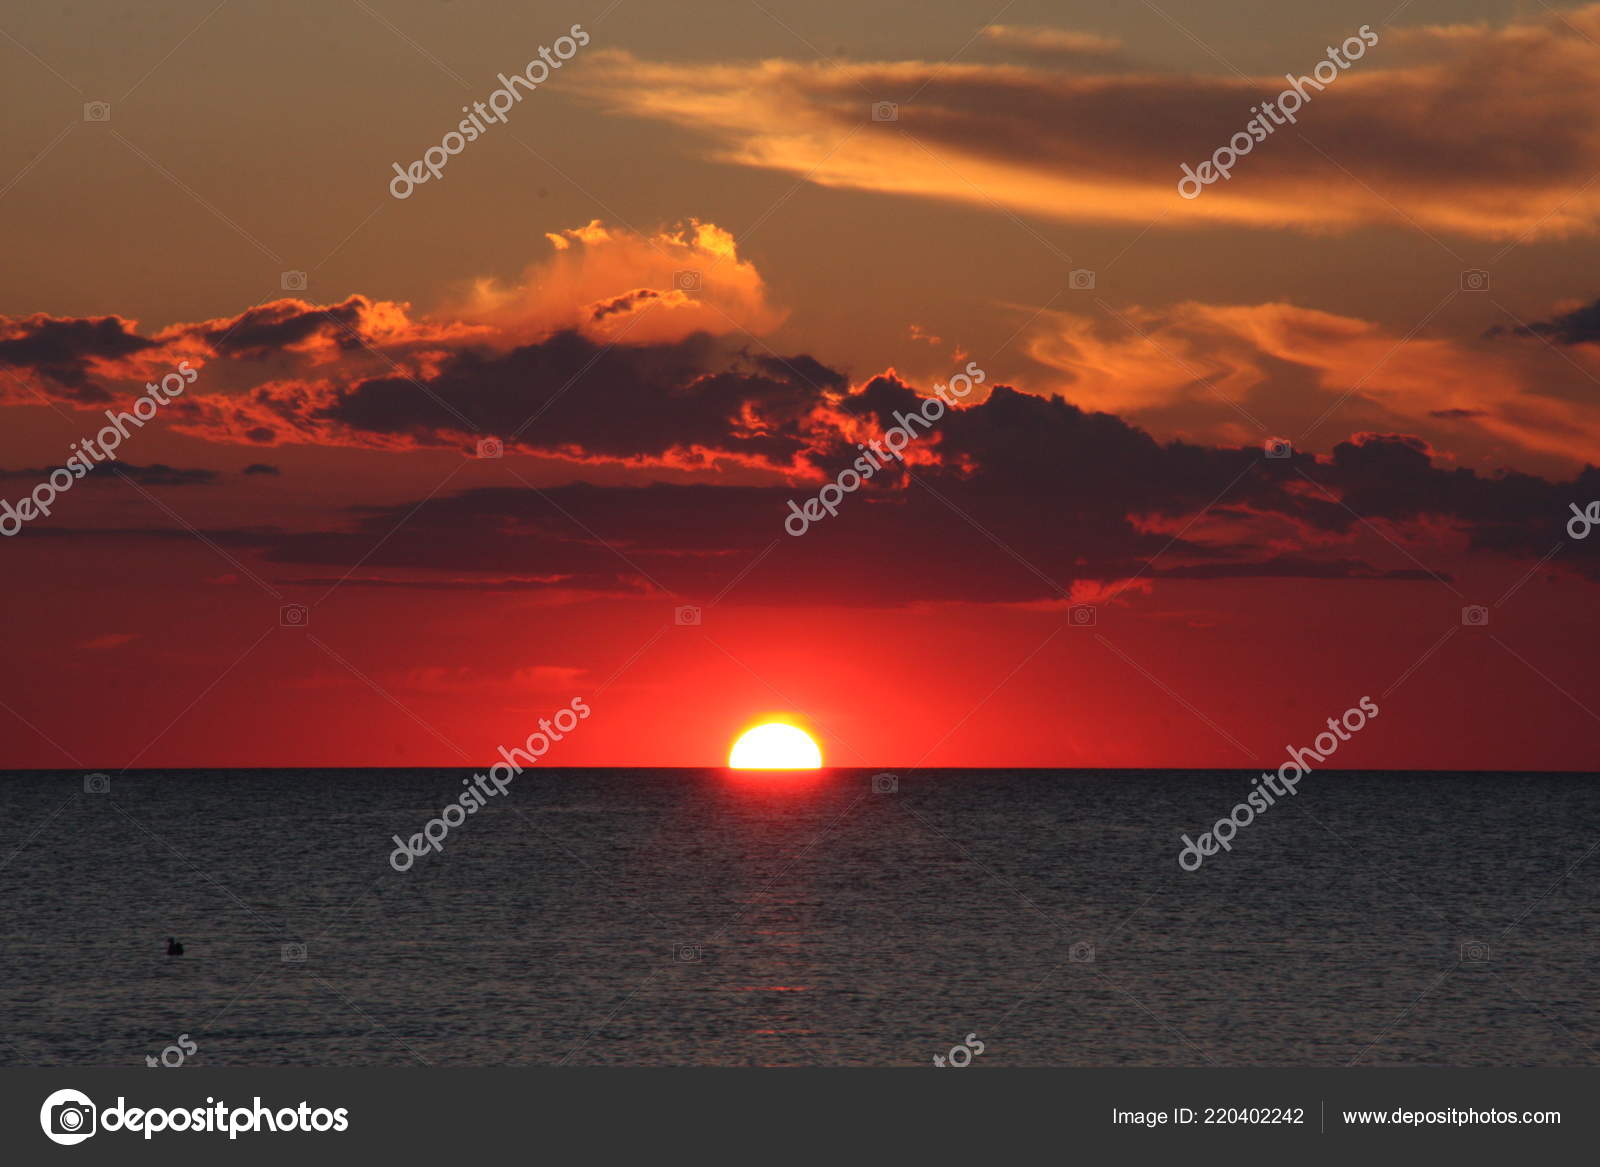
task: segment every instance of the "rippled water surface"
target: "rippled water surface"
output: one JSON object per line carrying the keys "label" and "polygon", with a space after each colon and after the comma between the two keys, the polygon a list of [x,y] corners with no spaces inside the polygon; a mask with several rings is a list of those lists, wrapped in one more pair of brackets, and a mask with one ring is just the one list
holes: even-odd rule
{"label": "rippled water surface", "polygon": [[[899,776],[898,791],[874,794],[869,771],[826,771],[798,778],[684,770],[529,771],[403,875],[389,865],[393,834],[411,835],[460,789],[461,770],[140,773],[112,776],[110,793],[85,793],[80,773],[0,776],[0,1063],[138,1066],[187,1033],[206,1065],[794,1064],[925,1065],[973,1032],[993,1065],[1547,1065],[1594,1064],[1600,1039],[1600,792],[1591,776],[1315,774],[1192,875],[1177,866],[1180,833],[1198,834],[1244,795],[1250,776],[1218,772],[928,771]],[[183,957],[164,955],[168,934],[185,943]]]}

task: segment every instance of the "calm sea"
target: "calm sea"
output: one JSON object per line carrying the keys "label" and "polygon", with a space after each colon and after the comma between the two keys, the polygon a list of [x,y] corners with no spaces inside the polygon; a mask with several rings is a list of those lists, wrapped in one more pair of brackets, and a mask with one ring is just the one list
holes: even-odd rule
{"label": "calm sea", "polygon": [[[874,793],[871,771],[830,770],[797,779],[702,770],[530,770],[402,875],[390,866],[393,834],[411,835],[461,790],[459,770],[113,772],[108,793],[86,793],[80,772],[0,776],[0,1063],[139,1067],[148,1055],[209,1065],[925,1065],[975,1035],[978,1065],[1578,1065],[1600,1058],[1600,788],[1590,775],[1314,774],[1193,875],[1178,868],[1179,834],[1201,834],[1248,790],[1249,775],[1222,772],[924,771],[898,775],[898,790]],[[181,958],[164,954],[168,935],[185,945]]]}

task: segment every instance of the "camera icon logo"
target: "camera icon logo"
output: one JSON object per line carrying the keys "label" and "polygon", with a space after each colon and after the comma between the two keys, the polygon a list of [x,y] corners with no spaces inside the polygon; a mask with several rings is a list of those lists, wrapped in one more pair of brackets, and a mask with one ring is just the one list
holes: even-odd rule
{"label": "camera icon logo", "polygon": [[1491,284],[1490,272],[1480,269],[1470,269],[1462,272],[1460,276],[1460,289],[1465,292],[1486,292],[1490,290]]}
{"label": "camera icon logo", "polygon": [[302,271],[286,271],[281,274],[281,284],[282,290],[299,292],[307,290],[308,284],[307,272]]}
{"label": "camera icon logo", "polygon": [[1477,627],[1487,626],[1489,622],[1489,610],[1483,605],[1470,605],[1462,608],[1462,622],[1464,626]]}
{"label": "camera icon logo", "polygon": [[296,942],[290,942],[281,944],[281,960],[285,962],[302,963],[307,960],[307,948],[304,943]]}
{"label": "camera icon logo", "polygon": [[492,437],[479,439],[476,449],[476,456],[480,459],[498,459],[503,457],[504,449],[503,443],[500,439]]}
{"label": "camera icon logo", "polygon": [[1069,607],[1069,622],[1076,627],[1085,627],[1097,625],[1097,609],[1094,605],[1081,604]]}
{"label": "camera icon logo", "polygon": [[1095,958],[1095,947],[1093,943],[1088,941],[1079,941],[1069,945],[1068,956],[1069,963],[1093,963]]}
{"label": "camera icon logo", "polygon": [[702,947],[698,945],[678,944],[674,946],[674,961],[680,963],[687,963],[700,962],[703,957]]}
{"label": "camera icon logo", "polygon": [[284,604],[280,609],[280,625],[284,627],[304,627],[308,624],[309,614],[309,609],[304,605],[296,603]]}
{"label": "camera icon logo", "polygon": [[702,290],[702,278],[699,270],[687,269],[674,272],[673,278],[673,286],[676,290],[688,292]]}
{"label": "camera icon logo", "polygon": [[1096,274],[1093,270],[1085,269],[1075,269],[1069,273],[1069,287],[1076,291],[1096,289]]}
{"label": "camera icon logo", "polygon": [[84,779],[84,792],[92,794],[108,794],[110,787],[110,778],[106,773],[97,772],[86,775]]}
{"label": "camera icon logo", "polygon": [[898,792],[898,779],[896,775],[889,773],[879,773],[871,778],[871,789],[874,794],[893,794]]}
{"label": "camera icon logo", "polygon": [[1290,440],[1282,438],[1269,438],[1264,443],[1264,451],[1267,458],[1274,459],[1290,459],[1293,454],[1293,446]]}
{"label": "camera icon logo", "polygon": [[48,1138],[59,1145],[75,1145],[94,1135],[97,1130],[97,1107],[84,1093],[70,1089],[61,1089],[50,1094],[41,1107],[40,1116],[41,1127]]}
{"label": "camera icon logo", "polygon": [[699,626],[702,622],[702,611],[699,607],[691,605],[686,605],[675,608],[675,623],[679,626]]}
{"label": "camera icon logo", "polygon": [[83,121],[88,122],[109,122],[111,115],[111,103],[100,101],[93,101],[83,104]]}
{"label": "camera icon logo", "polygon": [[1481,942],[1466,942],[1461,945],[1461,964],[1479,964],[1488,962],[1490,955],[1488,944]]}
{"label": "camera icon logo", "polygon": [[897,122],[899,118],[899,108],[897,103],[886,101],[879,101],[872,104],[870,108],[871,120],[875,122]]}

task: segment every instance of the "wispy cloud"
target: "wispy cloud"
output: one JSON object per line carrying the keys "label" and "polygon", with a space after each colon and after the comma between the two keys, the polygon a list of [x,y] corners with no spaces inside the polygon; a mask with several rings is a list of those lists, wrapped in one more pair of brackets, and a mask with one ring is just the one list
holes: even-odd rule
{"label": "wispy cloud", "polygon": [[[1165,214],[1168,227],[1233,224],[1324,232],[1384,223],[1495,238],[1554,237],[1593,230],[1600,212],[1600,186],[1586,186],[1600,168],[1600,136],[1591,113],[1600,101],[1600,5],[1523,22],[1385,29],[1380,44],[1303,110],[1298,126],[1286,126],[1199,200],[1176,195],[1180,164],[1205,159],[1251,117],[1251,108],[1285,90],[1285,77],[1070,71],[1041,58],[1028,65],[925,61],[803,63],[784,60],[712,66],[645,61],[621,52],[594,54],[581,81],[582,89],[614,110],[678,125],[713,140],[709,156],[721,162],[793,172],[819,184],[1009,208],[1052,218],[1147,223]],[[1002,27],[988,38],[997,45],[1110,48],[1075,32]],[[871,100],[902,102],[896,122],[870,123]],[[1285,73],[1308,74],[1321,56],[1282,62]]]}

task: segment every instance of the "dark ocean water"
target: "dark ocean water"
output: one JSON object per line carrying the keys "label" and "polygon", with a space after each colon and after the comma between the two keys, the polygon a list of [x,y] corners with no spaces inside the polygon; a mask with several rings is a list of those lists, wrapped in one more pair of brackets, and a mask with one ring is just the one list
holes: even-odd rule
{"label": "dark ocean water", "polygon": [[[896,793],[873,793],[870,771],[826,771],[796,779],[685,770],[530,770],[403,875],[391,868],[392,834],[412,835],[459,791],[464,770],[113,773],[109,793],[84,793],[81,773],[0,776],[0,1064],[137,1066],[188,1034],[195,1065],[926,1065],[972,1033],[985,1045],[978,1065],[1593,1065],[1600,1052],[1600,787],[1590,775],[1315,774],[1192,875],[1178,867],[1179,833],[1199,834],[1243,797],[1250,775],[1214,772],[924,771],[901,775]],[[163,953],[168,934],[187,946],[182,958]]]}

